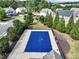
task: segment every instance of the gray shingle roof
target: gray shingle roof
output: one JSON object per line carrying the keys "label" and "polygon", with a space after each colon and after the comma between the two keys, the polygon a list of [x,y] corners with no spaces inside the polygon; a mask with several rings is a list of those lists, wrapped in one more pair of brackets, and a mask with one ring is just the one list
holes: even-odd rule
{"label": "gray shingle roof", "polygon": [[58,10],[57,13],[58,11],[59,15],[63,16],[67,16],[68,17],[72,15],[70,14],[72,14],[70,10]]}

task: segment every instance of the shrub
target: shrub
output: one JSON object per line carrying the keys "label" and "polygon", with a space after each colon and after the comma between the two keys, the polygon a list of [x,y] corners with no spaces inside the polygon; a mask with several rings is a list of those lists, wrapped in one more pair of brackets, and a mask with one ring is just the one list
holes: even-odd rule
{"label": "shrub", "polygon": [[66,33],[69,34],[71,30],[72,30],[74,25],[74,22],[73,13],[66,27]]}
{"label": "shrub", "polygon": [[57,28],[59,21],[59,15],[57,11],[56,15],[53,26],[53,28],[57,29]]}
{"label": "shrub", "polygon": [[51,28],[52,28],[53,24],[53,19],[51,13],[49,16],[48,12],[44,20],[42,20],[44,23],[46,25]]}
{"label": "shrub", "polygon": [[39,20],[40,22],[40,17],[42,16],[35,16],[34,18],[35,20]]}
{"label": "shrub", "polygon": [[44,16],[40,16],[39,20],[43,23],[45,22],[45,20]]}
{"label": "shrub", "polygon": [[70,31],[70,35],[73,39],[78,40],[79,40],[79,19],[75,25],[74,24],[72,30]]}
{"label": "shrub", "polygon": [[4,37],[0,39],[0,54],[3,55],[7,55],[5,54],[9,52],[9,45],[8,41],[6,37]]}
{"label": "shrub", "polygon": [[0,7],[0,18],[1,22],[6,16],[6,13],[4,11],[2,7]]}
{"label": "shrub", "polygon": [[57,25],[57,29],[61,32],[65,32],[65,22],[64,18],[62,18]]}
{"label": "shrub", "polygon": [[7,36],[9,40],[13,42],[18,40],[18,37],[16,29],[12,27],[10,27],[7,32]]}
{"label": "shrub", "polygon": [[27,26],[29,26],[33,21],[33,16],[30,14],[24,16],[25,24]]}
{"label": "shrub", "polygon": [[26,26],[18,20],[16,20],[13,22],[14,24],[13,23],[14,27],[10,27],[7,31],[7,36],[10,41],[17,41],[18,40],[20,36],[23,32],[25,29],[24,27]]}

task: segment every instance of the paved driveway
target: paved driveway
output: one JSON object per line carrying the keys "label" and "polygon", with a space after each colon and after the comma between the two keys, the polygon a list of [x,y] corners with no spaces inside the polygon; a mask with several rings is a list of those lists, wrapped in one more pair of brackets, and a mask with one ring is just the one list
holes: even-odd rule
{"label": "paved driveway", "polygon": [[11,20],[12,21],[8,21],[0,24],[0,38],[3,37],[3,36],[7,31],[8,28],[13,26],[13,21]]}

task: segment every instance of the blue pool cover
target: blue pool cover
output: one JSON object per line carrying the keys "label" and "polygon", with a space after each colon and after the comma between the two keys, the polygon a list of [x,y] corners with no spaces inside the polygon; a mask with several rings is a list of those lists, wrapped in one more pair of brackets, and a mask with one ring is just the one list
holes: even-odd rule
{"label": "blue pool cover", "polygon": [[25,49],[24,52],[49,52],[53,49],[52,48],[49,35],[48,31],[32,31],[27,44]]}

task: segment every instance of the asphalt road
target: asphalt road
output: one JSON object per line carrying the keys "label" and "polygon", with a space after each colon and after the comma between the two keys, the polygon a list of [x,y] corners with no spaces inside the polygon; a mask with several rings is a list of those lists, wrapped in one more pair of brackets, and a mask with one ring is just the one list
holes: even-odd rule
{"label": "asphalt road", "polygon": [[13,21],[11,20],[12,21],[8,21],[2,24],[0,24],[0,38],[3,37],[3,36],[7,31],[8,28],[13,26]]}

